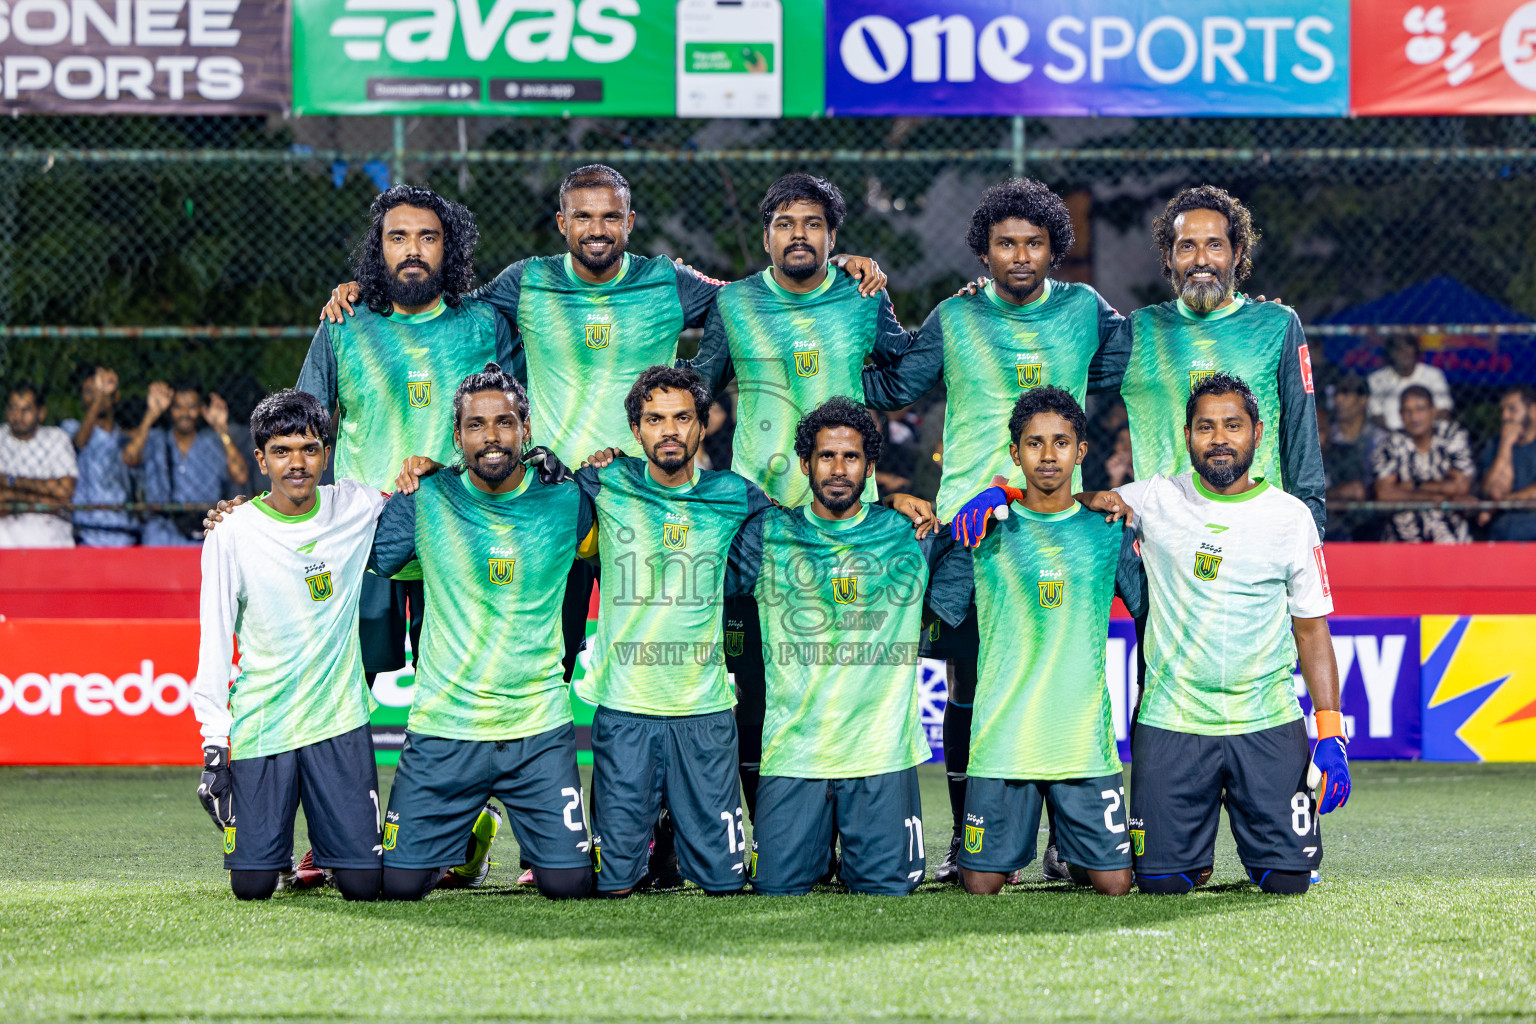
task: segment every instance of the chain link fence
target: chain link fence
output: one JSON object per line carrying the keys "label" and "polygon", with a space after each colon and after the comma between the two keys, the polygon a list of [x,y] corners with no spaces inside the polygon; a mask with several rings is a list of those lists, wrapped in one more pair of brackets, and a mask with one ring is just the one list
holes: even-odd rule
{"label": "chain link fence", "polygon": [[[112,420],[127,431],[143,423],[152,381],[195,383],[223,398],[234,436],[261,394],[294,381],[320,307],[333,284],[350,277],[347,260],[374,193],[395,179],[423,183],[470,206],[482,231],[476,269],[484,280],[520,257],[562,250],[554,219],[559,178],[579,163],[610,162],[632,181],[637,220],[632,249],[679,256],[708,274],[734,280],[765,265],[756,203],[771,180],[792,168],[823,174],[844,188],[850,209],[837,248],[878,258],[899,315],[911,327],[980,268],[964,243],[965,223],[984,187],[1013,173],[1040,178],[1068,199],[1080,240],[1060,276],[1091,282],[1122,311],[1170,297],[1151,244],[1150,221],[1177,188],[1214,182],[1245,200],[1263,234],[1247,291],[1284,299],[1307,323],[1324,405],[1347,420],[1357,380],[1386,364],[1386,341],[1409,337],[1444,374],[1475,473],[1482,473],[1501,432],[1501,398],[1508,387],[1536,379],[1536,120],[1521,117],[1327,120],[909,119],[746,121],[459,118],[29,118],[0,121],[0,249],[10,272],[0,286],[0,382],[34,381],[49,424],[80,417],[87,406],[82,386],[97,365],[115,370],[120,386]],[[922,407],[891,418],[895,483],[932,488],[933,411]],[[1346,536],[1377,537],[1392,506],[1371,506],[1370,479],[1334,498]],[[120,507],[130,500],[179,509],[145,481],[143,464],[99,504]],[[1113,408],[1097,403],[1101,462],[1115,447]],[[141,537],[137,508],[121,535]],[[7,488],[0,501],[36,498]],[[1352,456],[1330,462],[1345,476]]]}

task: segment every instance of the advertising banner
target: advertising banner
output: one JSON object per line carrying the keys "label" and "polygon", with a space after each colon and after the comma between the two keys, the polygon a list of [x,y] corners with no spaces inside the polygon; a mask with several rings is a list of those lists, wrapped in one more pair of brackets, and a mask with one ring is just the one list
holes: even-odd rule
{"label": "advertising banner", "polygon": [[1352,111],[1362,115],[1536,114],[1536,3],[1525,0],[1441,0],[1437,3],[1417,3],[1412,0],[1354,0],[1352,7]]}
{"label": "advertising banner", "polygon": [[397,113],[723,117],[810,116],[822,112],[822,0],[437,0],[436,0],[294,0],[294,110],[300,114]]}
{"label": "advertising banner", "polygon": [[3,108],[13,113],[202,115],[286,110],[289,90],[287,0],[14,0],[0,4],[0,84],[3,88]]}
{"label": "advertising banner", "polygon": [[1349,0],[1236,0],[1218,5],[1188,5],[1166,0],[906,0],[840,0],[826,5],[826,106],[835,115],[1187,115],[1340,116],[1348,113]]}
{"label": "advertising banner", "polygon": [[1524,615],[1422,616],[1422,646],[1423,756],[1428,761],[1536,761],[1536,618]]}

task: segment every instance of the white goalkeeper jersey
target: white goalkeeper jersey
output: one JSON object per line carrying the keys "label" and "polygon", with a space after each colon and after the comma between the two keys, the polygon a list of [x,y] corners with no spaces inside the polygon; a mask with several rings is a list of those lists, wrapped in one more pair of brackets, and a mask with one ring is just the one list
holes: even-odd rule
{"label": "white goalkeeper jersey", "polygon": [[[344,480],[317,488],[317,501],[309,513],[292,517],[279,514],[259,498],[235,508],[206,538],[202,552],[199,665],[191,700],[205,743],[229,743],[232,760],[268,756],[338,736],[368,722],[370,707],[358,636],[358,604],[376,522],[386,496],[356,481]],[[232,685],[229,680],[237,639],[241,670]]]}
{"label": "white goalkeeper jersey", "polygon": [[1296,653],[1290,619],[1322,617],[1333,610],[1321,543],[1311,513],[1299,499],[1263,481],[1240,495],[1218,495],[1206,489],[1192,472],[1171,478],[1158,475],[1115,489],[1135,513],[1133,523],[1147,575],[1149,611],[1145,636],[1147,673],[1138,721],[1157,728],[1204,735],[1235,735],[1274,727],[1303,717],[1292,682]]}

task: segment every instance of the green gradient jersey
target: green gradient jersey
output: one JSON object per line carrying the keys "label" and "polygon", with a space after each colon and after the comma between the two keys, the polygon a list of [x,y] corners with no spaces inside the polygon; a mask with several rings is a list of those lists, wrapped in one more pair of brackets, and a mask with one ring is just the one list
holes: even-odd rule
{"label": "green gradient jersey", "polygon": [[533,438],[573,468],[605,447],[634,448],[623,401],[639,374],[652,365],[675,363],[678,335],[684,328],[701,327],[721,285],[663,256],[647,257],[624,253],[622,270],[610,283],[590,284],[577,277],[571,255],[528,258],[512,265],[474,294],[516,325],[514,371],[525,377],[530,399]]}
{"label": "green gradient jersey", "polygon": [[738,530],[748,518],[771,505],[759,487],[730,471],[696,471],[689,483],[670,489],[653,480],[645,458],[618,458],[605,468],[584,467],[576,475],[577,485],[595,502],[598,551],[601,569],[600,607],[589,670],[577,690],[588,703],[632,713],[666,716],[696,715],[728,709],[734,704],[723,660],[721,611],[727,553]]}
{"label": "green gradient jersey", "polygon": [[1251,474],[1281,486],[1307,503],[1316,521],[1319,535],[1323,533],[1325,480],[1316,421],[1310,355],[1305,335],[1294,311],[1278,302],[1255,303],[1237,295],[1229,306],[1201,317],[1178,300],[1136,310],[1128,322],[1129,344],[1117,347],[1115,378],[1123,366],[1123,380],[1118,383],[1128,411],[1135,479],[1146,479],[1155,474],[1174,476],[1192,471],[1184,436],[1186,402],[1193,386],[1217,371],[1238,376],[1253,390],[1265,431],[1255,453]]}
{"label": "green gradient jersey", "polygon": [[[466,299],[456,310],[442,302],[428,314],[383,316],[363,307],[339,324],[321,321],[295,387],[316,396],[339,420],[334,469],[336,478],[357,480],[376,490],[391,492],[405,457],[422,454],[445,464],[453,459],[451,400],[463,377],[482,371],[488,361],[510,358],[511,331],[489,306]],[[420,570],[414,563],[403,567],[397,579],[420,579]]]}
{"label": "green gradient jersey", "polygon": [[[793,446],[799,420],[833,396],[849,396],[862,404],[865,400],[862,378],[866,358],[887,366],[907,350],[911,338],[896,319],[888,295],[862,297],[857,279],[830,267],[820,287],[804,295],[785,290],[772,278],[772,268],[724,287],[707,319],[698,355],[691,363],[717,394],[736,376],[739,390],[731,469],[761,486],[772,499],[788,508],[808,504],[811,498],[807,477],[802,472]],[[878,499],[874,477],[867,481],[865,501]]]}
{"label": "green gradient jersey", "polygon": [[948,546],[948,537],[916,540],[910,519],[890,509],[866,503],[855,518],[837,521],[821,520],[808,505],[795,509],[771,509],[745,524],[732,547],[727,594],[756,597],[766,671],[766,702],[761,769],[763,775],[809,778],[854,778],[899,771],[928,760],[929,750],[920,722],[917,688],[918,651],[930,561]]}
{"label": "green gradient jersey", "polygon": [[1118,589],[1134,614],[1142,610],[1143,581],[1131,531],[1077,504],[1062,513],[1042,514],[1012,503],[1008,520],[995,523],[974,553],[956,546],[936,571],[931,602],[944,618],[963,618],[974,592],[980,647],[968,775],[991,778],[1044,780],[1099,777],[1120,772],[1105,672],[1106,642],[1111,602]]}
{"label": "green gradient jersey", "polygon": [[1084,284],[1049,281],[1040,299],[1022,307],[999,299],[991,282],[974,294],[945,299],[929,316],[907,356],[889,368],[871,367],[865,374],[865,393],[874,404],[889,407],[907,404],[931,389],[942,375],[947,397],[943,442],[943,471],[935,505],[940,520],[948,522],[961,506],[1000,474],[1022,490],[1026,482],[1008,454],[1008,422],[1015,402],[1024,391],[1043,384],[1061,387],[1081,403],[1089,391],[1102,389],[1102,348],[1117,335],[1123,319],[1096,291]]}
{"label": "green gradient jersey", "polygon": [[1302,718],[1293,676],[1296,655],[1291,618],[1317,618],[1333,611],[1322,547],[1309,511],[1299,499],[1261,481],[1242,495],[1217,495],[1207,490],[1192,472],[1172,479],[1158,475],[1115,489],[1131,508],[1146,572],[1149,609],[1144,633],[1146,676],[1137,722],[1158,728],[1202,735],[1236,735],[1274,727]]}
{"label": "green gradient jersey", "polygon": [[[222,745],[226,736],[234,760],[270,756],[335,737],[368,723],[370,697],[364,678],[358,634],[358,605],[368,555],[384,495],[354,480],[317,487],[315,506],[306,514],[289,517],[276,512],[260,498],[236,507],[208,537],[201,551],[200,647],[191,703],[206,741]],[[241,672],[232,687],[229,674],[238,639]]]}
{"label": "green gradient jersey", "polygon": [[517,490],[494,495],[474,487],[468,475],[442,471],[424,478],[416,494],[394,494],[380,518],[371,565],[386,573],[415,557],[423,568],[426,602],[421,651],[416,666],[416,689],[407,727],[414,734],[460,740],[509,740],[534,735],[572,720],[563,674],[560,617],[566,578],[580,538],[591,526],[591,506],[573,483],[542,484],[530,470]]}

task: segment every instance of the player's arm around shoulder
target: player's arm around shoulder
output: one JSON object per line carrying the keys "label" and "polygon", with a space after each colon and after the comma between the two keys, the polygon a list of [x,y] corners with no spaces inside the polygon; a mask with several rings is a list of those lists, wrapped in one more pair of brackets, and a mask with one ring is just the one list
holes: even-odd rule
{"label": "player's arm around shoulder", "polygon": [[416,555],[416,528],[417,494],[397,491],[384,502],[374,532],[368,565],[369,570],[380,576],[389,577],[399,573]]}

